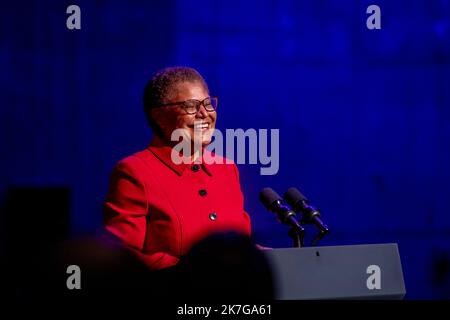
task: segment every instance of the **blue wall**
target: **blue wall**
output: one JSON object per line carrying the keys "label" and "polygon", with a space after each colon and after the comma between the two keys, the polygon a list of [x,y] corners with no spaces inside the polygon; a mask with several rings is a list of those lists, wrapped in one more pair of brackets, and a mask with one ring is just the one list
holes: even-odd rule
{"label": "blue wall", "polygon": [[[275,1],[77,1],[72,2],[39,1],[0,3],[0,81],[1,85],[0,136],[2,155],[0,159],[0,198],[10,186],[68,186],[71,191],[71,229],[74,234],[91,233],[101,227],[101,207],[111,169],[116,161],[145,147],[151,135],[143,116],[141,103],[142,89],[152,72],[167,65],[188,65],[196,68],[206,77],[212,92],[220,97],[218,128],[280,128],[280,171],[274,176],[260,176],[257,165],[240,165],[241,179],[247,209],[252,216],[255,239],[261,244],[277,247],[291,246],[285,229],[257,201],[261,187],[270,186],[281,193],[291,186],[297,186],[322,209],[323,216],[334,232],[322,245],[391,242],[399,243],[409,299],[450,298],[450,214],[448,202],[450,189],[450,0],[344,1],[333,0]],[[371,31],[366,28],[366,7],[374,2],[382,9],[382,30]],[[66,9],[69,4],[79,4],[82,14],[82,30],[66,30]]]}

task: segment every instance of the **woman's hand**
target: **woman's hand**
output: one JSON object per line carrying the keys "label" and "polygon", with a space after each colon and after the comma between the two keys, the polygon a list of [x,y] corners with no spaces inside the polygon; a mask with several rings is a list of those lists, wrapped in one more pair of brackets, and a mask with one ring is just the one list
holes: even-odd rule
{"label": "woman's hand", "polygon": [[274,248],[262,246],[258,244],[255,244],[255,247],[260,250],[271,250]]}

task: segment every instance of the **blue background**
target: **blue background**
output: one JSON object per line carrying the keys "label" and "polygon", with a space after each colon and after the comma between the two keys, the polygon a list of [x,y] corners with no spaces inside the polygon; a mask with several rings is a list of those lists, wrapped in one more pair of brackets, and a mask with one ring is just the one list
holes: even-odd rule
{"label": "blue background", "polygon": [[[240,165],[241,182],[256,241],[266,246],[287,247],[291,244],[285,227],[276,223],[274,216],[266,212],[257,199],[260,188],[271,186],[281,194],[290,186],[296,186],[318,206],[333,232],[322,244],[327,245],[394,242],[399,243],[408,299],[450,299],[450,293],[450,66],[450,0],[416,1],[342,1],[338,0],[272,1],[84,1],[9,1],[0,3],[0,73],[1,95],[0,120],[0,198],[10,186],[68,186],[71,191],[70,227],[73,235],[89,234],[102,227],[101,208],[112,166],[120,159],[145,147],[152,136],[143,116],[141,98],[144,85],[154,71],[168,65],[189,65],[199,70],[208,82],[212,93],[219,96],[218,128],[280,128],[280,170],[276,176],[259,176],[260,165]],[[382,30],[366,29],[366,7],[374,3],[381,7]],[[66,9],[72,3],[81,7],[81,30],[68,30]]]}

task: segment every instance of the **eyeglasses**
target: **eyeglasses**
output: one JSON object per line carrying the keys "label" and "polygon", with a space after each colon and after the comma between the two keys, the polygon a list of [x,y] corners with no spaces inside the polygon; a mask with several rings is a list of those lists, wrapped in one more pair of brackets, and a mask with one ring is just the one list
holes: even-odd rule
{"label": "eyeglasses", "polygon": [[206,111],[211,112],[212,112],[216,111],[218,104],[218,98],[216,97],[208,97],[203,100],[202,101],[194,99],[192,99],[184,101],[168,103],[159,105],[158,107],[168,106],[175,105],[181,105],[184,110],[185,110],[187,114],[196,114],[199,110],[202,103]]}

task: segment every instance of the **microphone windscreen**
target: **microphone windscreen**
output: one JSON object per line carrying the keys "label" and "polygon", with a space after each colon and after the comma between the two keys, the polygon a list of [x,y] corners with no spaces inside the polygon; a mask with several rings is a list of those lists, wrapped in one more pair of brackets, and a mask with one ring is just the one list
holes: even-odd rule
{"label": "microphone windscreen", "polygon": [[266,208],[270,209],[273,203],[278,200],[282,200],[282,198],[272,189],[267,187],[267,188],[262,189],[259,194],[259,199]]}
{"label": "microphone windscreen", "polygon": [[284,197],[284,198],[286,201],[290,206],[294,206],[300,201],[307,201],[307,199],[297,188],[293,187],[291,187],[285,192]]}

